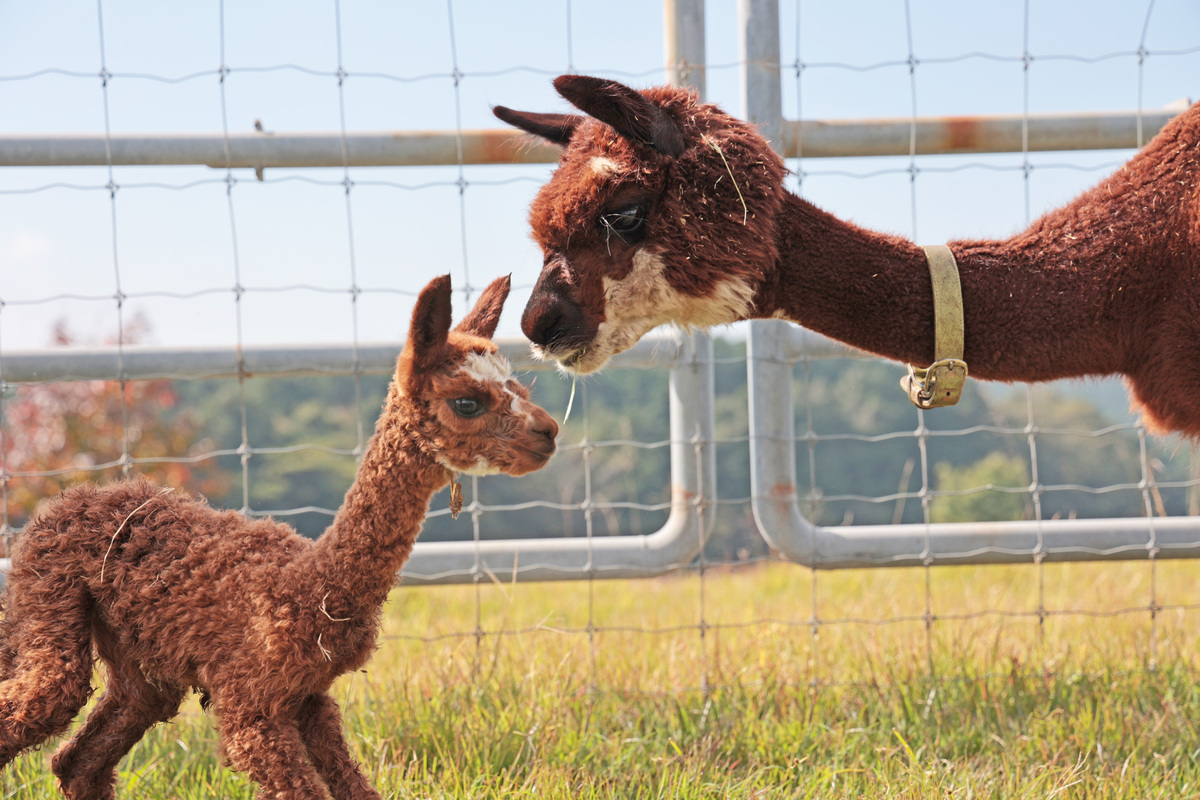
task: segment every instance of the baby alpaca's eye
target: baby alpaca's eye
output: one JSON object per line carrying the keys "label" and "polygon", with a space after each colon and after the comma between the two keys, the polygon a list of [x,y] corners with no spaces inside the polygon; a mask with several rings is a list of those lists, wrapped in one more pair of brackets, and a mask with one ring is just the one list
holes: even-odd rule
{"label": "baby alpaca's eye", "polygon": [[450,400],[449,402],[454,412],[458,415],[465,418],[472,418],[478,416],[483,413],[486,409],[485,405],[477,399],[468,397],[463,397]]}

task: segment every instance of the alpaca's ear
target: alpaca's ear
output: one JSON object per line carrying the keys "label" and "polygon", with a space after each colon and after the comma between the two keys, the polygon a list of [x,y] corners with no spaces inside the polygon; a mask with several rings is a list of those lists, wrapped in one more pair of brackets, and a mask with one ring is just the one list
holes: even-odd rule
{"label": "alpaca's ear", "polygon": [[508,124],[547,140],[556,145],[564,146],[568,144],[577,125],[585,119],[581,116],[570,114],[538,113],[517,111],[503,106],[494,106],[492,110],[495,116]]}
{"label": "alpaca's ear", "polygon": [[486,287],[470,313],[455,327],[455,331],[472,334],[490,340],[495,333],[503,308],[511,287],[511,276],[506,276],[495,280]]}
{"label": "alpaca's ear", "polygon": [[421,292],[414,308],[410,329],[404,350],[411,359],[413,366],[419,369],[435,365],[444,354],[451,323],[451,280],[449,274],[433,279]]}
{"label": "alpaca's ear", "polygon": [[588,115],[608,124],[624,137],[647,144],[660,153],[672,158],[680,155],[684,151],[683,135],[678,123],[664,110],[634,89],[615,81],[580,75],[561,75],[553,81],[558,93]]}

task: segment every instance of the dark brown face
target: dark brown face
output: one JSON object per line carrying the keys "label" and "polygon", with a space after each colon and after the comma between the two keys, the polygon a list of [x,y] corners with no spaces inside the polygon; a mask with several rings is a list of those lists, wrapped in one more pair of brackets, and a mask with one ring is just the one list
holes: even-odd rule
{"label": "dark brown face", "polygon": [[611,355],[627,348],[651,328],[672,320],[666,310],[678,304],[663,278],[663,263],[657,254],[655,231],[663,228],[660,211],[664,172],[639,159],[632,146],[597,122],[589,120],[580,127],[594,129],[592,137],[582,138],[535,200],[530,215],[534,238],[543,249],[544,266],[522,317],[522,330],[533,344],[536,355],[557,359],[564,367],[590,372],[604,364]]}
{"label": "dark brown face", "polygon": [[532,234],[543,250],[543,268],[521,320],[536,356],[556,359],[562,368],[587,373],[602,368],[612,356],[632,346],[648,331],[663,324],[704,327],[748,318],[765,271],[775,262],[774,215],[782,200],[783,164],[753,128],[701,103],[685,90],[663,87],[639,92],[614,82],[579,76],[562,76],[554,82],[560,93],[591,116],[532,114],[496,107],[499,118],[566,147],[558,168],[530,207]]}

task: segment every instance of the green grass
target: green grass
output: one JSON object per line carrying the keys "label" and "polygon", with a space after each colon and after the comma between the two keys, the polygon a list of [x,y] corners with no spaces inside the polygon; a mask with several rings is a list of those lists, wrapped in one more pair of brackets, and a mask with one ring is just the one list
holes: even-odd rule
{"label": "green grass", "polygon": [[[399,589],[388,606],[382,645],[366,672],[344,677],[337,687],[353,748],[384,797],[410,798],[1200,798],[1200,692],[1195,684],[1195,564],[1140,564],[870,571],[812,575],[801,568],[779,564],[646,581]],[[192,701],[176,721],[151,731],[121,765],[119,795],[140,798],[251,798],[254,785],[218,765],[212,724]],[[24,755],[0,776],[0,798],[56,798],[45,750]],[[1152,585],[1160,609],[1152,626],[1149,613]],[[811,623],[814,602],[821,622],[816,638]],[[928,632],[924,620],[927,598],[934,620]],[[1047,614],[1039,623],[1039,584]]]}

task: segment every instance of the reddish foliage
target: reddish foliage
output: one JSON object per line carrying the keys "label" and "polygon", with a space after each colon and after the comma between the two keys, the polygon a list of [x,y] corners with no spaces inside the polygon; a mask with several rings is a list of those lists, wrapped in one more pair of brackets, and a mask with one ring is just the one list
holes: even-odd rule
{"label": "reddish foliage", "polygon": [[[21,525],[42,501],[55,495],[65,487],[83,481],[107,482],[122,475],[122,454],[129,452],[129,470],[147,475],[157,483],[206,494],[223,492],[229,480],[212,459],[194,462],[156,461],[133,464],[133,460],[186,458],[211,449],[211,444],[202,438],[200,423],[190,411],[174,411],[179,399],[172,381],[161,379],[125,382],[97,380],[22,385],[3,404],[3,426],[0,437],[0,465],[8,478],[5,500],[9,524]],[[54,342],[62,347],[72,344],[75,339],[61,322],[54,327]],[[145,324],[136,319],[126,330],[126,343],[144,337]]]}

